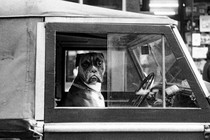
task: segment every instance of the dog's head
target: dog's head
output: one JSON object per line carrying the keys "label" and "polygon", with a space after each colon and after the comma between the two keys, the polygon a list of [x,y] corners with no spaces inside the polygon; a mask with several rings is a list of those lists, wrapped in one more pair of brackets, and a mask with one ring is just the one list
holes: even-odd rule
{"label": "dog's head", "polygon": [[104,55],[101,53],[92,52],[88,53],[82,54],[77,54],[76,62],[76,66],[78,66],[78,75],[85,83],[90,84],[94,84],[98,82],[101,83],[103,82],[103,76],[105,72],[105,62]]}

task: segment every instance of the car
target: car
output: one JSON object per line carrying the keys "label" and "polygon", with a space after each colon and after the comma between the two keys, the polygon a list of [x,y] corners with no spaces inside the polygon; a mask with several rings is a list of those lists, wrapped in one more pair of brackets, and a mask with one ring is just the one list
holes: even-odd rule
{"label": "car", "polygon": [[[1,24],[0,40],[2,44],[0,47],[1,66],[0,70],[1,80],[0,85],[1,89],[0,108],[0,138],[38,139],[50,140],[81,139],[134,139],[188,140],[209,139],[210,112],[208,82],[203,81],[201,76],[177,28],[177,22],[167,17],[113,10],[63,1],[53,1],[45,0],[41,2],[29,2],[23,1],[10,12],[8,8],[0,14]],[[104,99],[105,107],[73,106],[64,106],[62,103],[62,98],[69,94],[69,90],[73,84],[78,72],[78,65],[76,61],[78,55],[92,52],[103,53],[105,64],[105,71],[101,88],[101,92]],[[10,7],[12,3],[8,2],[1,5],[1,7]]]}

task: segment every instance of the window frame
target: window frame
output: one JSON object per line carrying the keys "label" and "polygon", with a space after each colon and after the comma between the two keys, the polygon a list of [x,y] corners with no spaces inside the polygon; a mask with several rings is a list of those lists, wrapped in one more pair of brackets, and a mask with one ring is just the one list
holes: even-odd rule
{"label": "window frame", "polygon": [[[45,87],[44,120],[46,122],[184,122],[205,122],[209,120],[210,116],[209,104],[205,98],[203,93],[195,95],[198,102],[201,108],[197,109],[193,108],[194,109],[172,108],[173,109],[167,108],[163,109],[157,108],[107,108],[67,108],[69,107],[61,108],[54,108],[54,101],[57,83],[56,82],[56,62],[57,58],[56,49],[56,32],[64,32],[87,33],[100,33],[104,34],[113,33],[131,33],[154,34],[160,34],[164,35],[172,47],[176,51],[176,55],[180,55],[182,52],[181,46],[176,37],[175,39],[174,33],[171,26],[167,25],[158,25],[132,24],[111,24],[81,23],[46,23],[45,27],[46,32],[45,33],[46,37],[45,44]],[[188,64],[183,64],[183,67],[192,71],[192,74],[194,74],[188,62],[185,62]],[[193,75],[191,80],[198,81]],[[197,90],[195,85],[194,90]]]}

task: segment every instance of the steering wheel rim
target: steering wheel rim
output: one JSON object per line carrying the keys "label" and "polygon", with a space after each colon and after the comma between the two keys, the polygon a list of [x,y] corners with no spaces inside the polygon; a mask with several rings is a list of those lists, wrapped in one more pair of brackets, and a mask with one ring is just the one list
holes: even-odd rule
{"label": "steering wheel rim", "polygon": [[[144,90],[149,89],[154,80],[155,75],[153,72],[149,74],[142,82],[139,88],[136,92],[140,91],[142,88]],[[139,95],[136,100],[133,104],[133,106],[138,106],[142,105],[142,104],[145,100],[149,94],[149,91],[147,94],[143,95]]]}

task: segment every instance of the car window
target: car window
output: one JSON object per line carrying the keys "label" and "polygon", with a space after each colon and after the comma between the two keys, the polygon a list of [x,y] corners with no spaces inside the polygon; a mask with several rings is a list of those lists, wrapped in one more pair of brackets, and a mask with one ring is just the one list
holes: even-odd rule
{"label": "car window", "polygon": [[165,36],[158,34],[152,34],[128,33],[130,34],[122,33],[94,34],[88,33],[84,34],[80,33],[57,33],[56,39],[58,48],[61,46],[64,57],[63,77],[64,82],[62,88],[57,88],[56,98],[56,102],[55,106],[63,106],[60,103],[62,99],[70,94],[69,92],[78,74],[77,56],[81,54],[93,53],[102,53],[104,57],[105,67],[105,71],[103,76],[103,80],[100,91],[104,99],[105,107],[109,108],[116,107],[139,107],[154,108],[159,107],[163,108],[168,107],[180,107],[195,108],[199,107],[194,94],[190,86],[189,81],[188,71],[182,67],[184,59],[184,56],[176,55]]}

